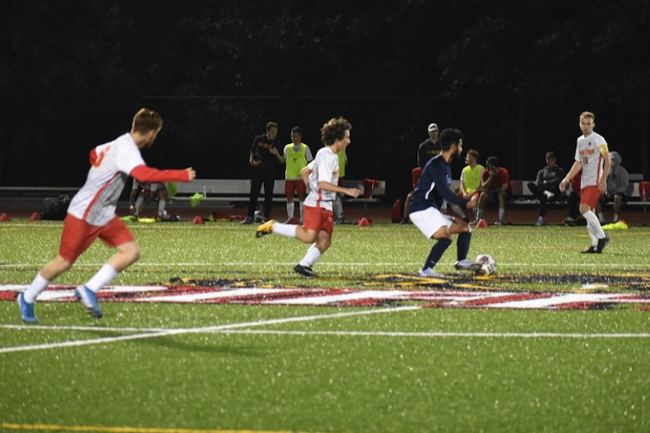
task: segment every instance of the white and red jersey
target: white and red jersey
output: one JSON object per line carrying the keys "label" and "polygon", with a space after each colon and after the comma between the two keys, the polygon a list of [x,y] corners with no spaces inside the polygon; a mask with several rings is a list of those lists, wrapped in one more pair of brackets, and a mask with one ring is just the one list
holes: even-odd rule
{"label": "white and red jersey", "polygon": [[575,160],[581,164],[582,168],[581,188],[592,186],[597,186],[602,177],[604,161],[604,157],[608,157],[608,148],[605,138],[593,131],[589,136],[578,136],[575,156]]}
{"label": "white and red jersey", "polygon": [[189,181],[187,170],[158,170],[147,167],[130,133],[126,133],[113,141],[96,147],[90,152],[90,160],[91,166],[85,183],[72,200],[68,209],[69,214],[94,226],[106,226],[115,216],[115,211],[118,201],[129,175],[142,182],[179,181]]}
{"label": "white and red jersey", "polygon": [[319,188],[319,182],[324,181],[338,186],[339,170],[339,158],[337,154],[332,151],[330,147],[326,146],[318,151],[314,160],[307,166],[312,170],[309,179],[310,192],[304,203],[305,206],[316,207],[332,211],[332,203],[336,198],[337,193]]}

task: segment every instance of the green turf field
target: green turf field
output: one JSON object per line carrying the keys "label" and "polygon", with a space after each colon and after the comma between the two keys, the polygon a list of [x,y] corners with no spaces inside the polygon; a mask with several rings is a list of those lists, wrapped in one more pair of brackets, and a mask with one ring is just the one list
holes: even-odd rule
{"label": "green turf field", "polygon": [[[0,431],[79,431],[151,433],[234,432],[650,432],[650,303],[600,304],[597,309],[531,310],[436,307],[422,302],[402,301],[373,306],[332,306],[116,302],[102,302],[105,318],[94,321],[74,302],[38,302],[38,325],[23,326],[15,302],[0,300]],[[332,247],[314,268],[322,277],[307,280],[291,272],[308,246],[276,235],[255,239],[253,227],[230,223],[211,223],[201,226],[183,223],[130,225],[143,250],[142,260],[119,276],[112,285],[162,285],[171,281],[216,282],[234,287],[374,290],[445,291],[462,290],[484,294],[500,291],[528,293],[606,293],[647,295],[650,290],[650,229],[638,227],[608,233],[612,240],[602,255],[579,254],[589,243],[586,228],[511,226],[474,230],[470,256],[489,252],[499,264],[494,278],[480,279],[454,272],[455,244],[450,247],[438,268],[449,275],[448,282],[414,278],[432,245],[412,226],[378,224],[366,229],[348,225],[336,226]],[[28,285],[42,265],[57,254],[61,223],[18,221],[0,223],[0,284]],[[56,285],[77,285],[90,278],[112,252],[97,242]]]}

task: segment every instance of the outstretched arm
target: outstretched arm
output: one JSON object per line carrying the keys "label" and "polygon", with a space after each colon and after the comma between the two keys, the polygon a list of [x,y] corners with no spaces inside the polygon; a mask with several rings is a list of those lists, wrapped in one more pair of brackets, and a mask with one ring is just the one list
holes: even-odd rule
{"label": "outstretched arm", "polygon": [[143,165],[139,165],[132,170],[129,174],[141,183],[167,182],[171,181],[186,182],[193,180],[196,176],[196,172],[191,167],[181,170],[160,170]]}

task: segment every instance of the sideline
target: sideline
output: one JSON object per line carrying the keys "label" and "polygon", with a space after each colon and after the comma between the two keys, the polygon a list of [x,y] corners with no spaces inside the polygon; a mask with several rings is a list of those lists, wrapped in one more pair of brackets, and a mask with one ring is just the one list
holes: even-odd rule
{"label": "sideline", "polygon": [[[88,432],[109,433],[308,433],[306,432],[272,431],[250,430],[225,430],[169,428],[114,427],[100,426],[74,426],[37,424],[18,424],[2,422],[0,425],[0,429],[37,431],[41,430],[54,431]],[[312,433],[318,432],[308,432]]]}

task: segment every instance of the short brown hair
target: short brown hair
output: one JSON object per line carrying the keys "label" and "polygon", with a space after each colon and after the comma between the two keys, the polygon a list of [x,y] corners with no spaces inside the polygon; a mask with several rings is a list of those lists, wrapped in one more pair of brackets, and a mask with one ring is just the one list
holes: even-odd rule
{"label": "short brown hair", "polygon": [[278,128],[278,124],[274,122],[268,122],[266,125],[266,131],[268,131],[273,128]]}
{"label": "short brown hair", "polygon": [[342,117],[337,118],[333,118],[323,125],[321,129],[321,141],[327,146],[333,145],[336,140],[342,140],[345,136],[345,131],[348,130],[348,131],[352,129],[351,123]]}
{"label": "short brown hair", "polygon": [[478,151],[474,150],[475,149],[470,149],[467,153],[467,154],[473,156],[478,162],[479,156],[479,155]]}
{"label": "short brown hair", "polygon": [[146,133],[150,131],[156,131],[162,128],[163,124],[162,116],[156,112],[152,110],[145,108],[141,108],[135,115],[133,119],[132,126],[132,132]]}
{"label": "short brown hair", "polygon": [[595,117],[594,113],[587,111],[585,111],[580,115],[580,119],[586,118],[590,118],[594,123],[595,121]]}

